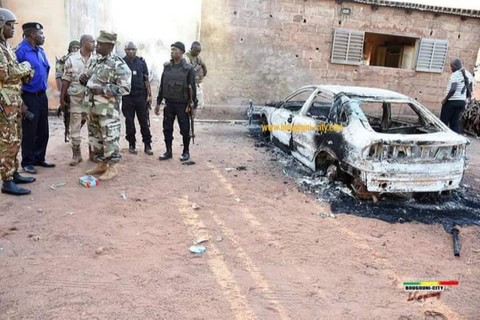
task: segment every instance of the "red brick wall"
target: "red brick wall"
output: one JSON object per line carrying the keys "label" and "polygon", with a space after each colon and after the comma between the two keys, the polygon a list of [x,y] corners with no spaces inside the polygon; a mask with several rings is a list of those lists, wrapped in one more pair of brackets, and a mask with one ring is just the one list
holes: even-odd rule
{"label": "red brick wall", "polygon": [[[375,12],[367,5],[346,2],[340,5],[333,0],[205,0],[202,6],[201,40],[209,74],[204,83],[206,103],[210,105],[221,104],[246,104],[250,98],[259,103],[279,99],[298,87],[312,83],[357,85],[391,89],[416,98],[428,107],[437,111],[450,74],[449,61],[459,56],[469,70],[473,68],[480,42],[480,19],[469,19],[462,21],[459,16],[443,15],[435,17],[434,13],[415,11],[408,14],[402,9],[381,7]],[[447,62],[443,73],[428,73],[392,68],[330,64],[330,56],[334,28],[341,28],[404,35],[419,38],[447,39],[449,43]],[[349,17],[339,15],[341,6],[353,9]]]}

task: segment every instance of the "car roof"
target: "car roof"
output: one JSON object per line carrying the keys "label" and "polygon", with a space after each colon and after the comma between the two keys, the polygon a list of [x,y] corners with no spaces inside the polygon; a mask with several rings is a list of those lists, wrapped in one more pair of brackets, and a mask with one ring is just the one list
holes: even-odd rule
{"label": "car roof", "polygon": [[327,90],[336,95],[343,93],[349,96],[355,96],[367,98],[386,99],[391,99],[412,100],[407,96],[390,90],[375,88],[367,87],[351,86],[329,85],[317,85],[318,88]]}

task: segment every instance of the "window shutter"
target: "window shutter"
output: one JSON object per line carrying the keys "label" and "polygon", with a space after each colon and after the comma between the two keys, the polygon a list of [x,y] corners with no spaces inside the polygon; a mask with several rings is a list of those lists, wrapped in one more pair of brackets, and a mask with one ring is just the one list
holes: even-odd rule
{"label": "window shutter", "polygon": [[360,31],[356,31],[343,29],[335,29],[333,43],[332,48],[331,63],[358,65],[363,64],[363,54],[364,36],[364,32]]}
{"label": "window shutter", "polygon": [[443,71],[448,49],[448,40],[425,39],[421,39],[420,45],[418,53],[416,70],[426,72],[435,72],[442,73]]}

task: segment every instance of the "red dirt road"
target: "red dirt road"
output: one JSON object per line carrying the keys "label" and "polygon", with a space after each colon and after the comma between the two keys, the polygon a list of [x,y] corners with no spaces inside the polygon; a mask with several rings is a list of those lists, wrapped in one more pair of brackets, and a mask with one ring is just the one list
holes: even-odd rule
{"label": "red dirt road", "polygon": [[[160,120],[152,121],[155,156],[128,154],[125,141],[122,137],[123,162],[119,165],[120,176],[91,189],[83,188],[77,180],[92,164],[84,161],[77,169],[67,166],[71,155],[69,145],[63,143],[62,128],[58,120],[52,118],[48,160],[58,163],[55,169],[38,168],[37,182],[31,185],[32,195],[23,199],[0,194],[0,319],[422,319],[480,319],[480,228],[476,226],[461,227],[461,258],[453,258],[451,238],[440,225],[426,225],[418,223],[389,224],[379,220],[341,214],[330,217],[329,205],[301,192],[295,182],[284,176],[280,164],[270,161],[267,149],[256,148],[243,125],[197,124],[197,144],[190,149],[195,165],[184,166],[178,160],[181,150],[179,137],[174,142],[174,160],[163,162],[156,160],[163,149]],[[423,302],[407,301],[408,293],[403,290],[402,282],[428,280],[460,280],[460,285],[443,292],[440,298],[430,298]],[[193,240],[207,237],[205,254],[195,255],[188,250]],[[67,184],[53,191],[49,186],[62,182]],[[471,174],[471,182],[474,187],[478,176]],[[246,171],[235,170],[239,166],[246,166]]]}

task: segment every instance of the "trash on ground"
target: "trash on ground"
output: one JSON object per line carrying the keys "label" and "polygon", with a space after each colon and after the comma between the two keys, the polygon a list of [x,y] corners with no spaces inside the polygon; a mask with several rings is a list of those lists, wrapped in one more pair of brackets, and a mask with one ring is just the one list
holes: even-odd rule
{"label": "trash on ground", "polygon": [[197,163],[194,161],[190,161],[192,160],[188,161],[182,162],[182,165],[194,165]]}
{"label": "trash on ground", "polygon": [[120,196],[123,200],[127,200],[127,197],[125,192],[121,192],[120,195]]}
{"label": "trash on ground", "polygon": [[200,206],[198,204],[194,203],[192,205],[192,209],[196,210],[200,209]]}
{"label": "trash on ground", "polygon": [[43,209],[37,209],[38,214],[39,213],[42,213],[43,211]]}
{"label": "trash on ground", "polygon": [[75,213],[73,212],[70,211],[66,212],[67,214],[72,215]]}
{"label": "trash on ground", "polygon": [[322,218],[331,218],[335,219],[336,218],[335,214],[331,213],[320,213],[316,214],[318,215]]}
{"label": "trash on ground", "polygon": [[50,186],[50,189],[55,190],[59,187],[65,186],[67,184],[63,182],[59,183],[53,184]]}
{"label": "trash on ground", "polygon": [[234,168],[232,168],[228,167],[230,168],[225,168],[225,171],[229,172],[234,170]]}
{"label": "trash on ground", "polygon": [[221,236],[216,236],[215,239],[216,242],[220,242],[224,240],[223,239]]}
{"label": "trash on ground", "polygon": [[92,188],[98,185],[98,179],[95,177],[90,175],[86,175],[79,178],[79,183],[87,188]]}
{"label": "trash on ground", "polygon": [[240,198],[236,198],[236,200],[235,198],[236,202],[240,203],[239,202],[241,201]]}
{"label": "trash on ground", "polygon": [[207,237],[200,237],[196,239],[192,242],[194,246],[195,245],[196,245],[209,241],[209,238]]}
{"label": "trash on ground", "polygon": [[200,254],[204,253],[206,250],[207,249],[203,246],[193,245],[189,247],[189,250],[191,253]]}
{"label": "trash on ground", "polygon": [[247,170],[246,166],[239,166],[235,168],[237,169],[235,170],[242,171],[246,171]]}
{"label": "trash on ground", "polygon": [[103,254],[105,252],[105,248],[103,246],[98,248],[95,250],[95,252],[98,256],[99,255]]}
{"label": "trash on ground", "polygon": [[35,241],[39,241],[40,239],[41,238],[37,235],[29,234],[28,237],[33,239]]}

